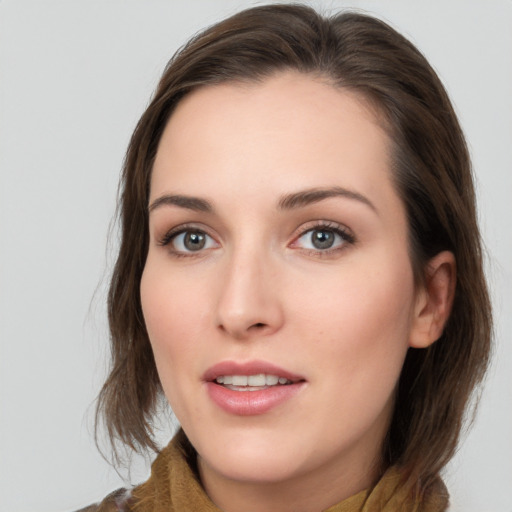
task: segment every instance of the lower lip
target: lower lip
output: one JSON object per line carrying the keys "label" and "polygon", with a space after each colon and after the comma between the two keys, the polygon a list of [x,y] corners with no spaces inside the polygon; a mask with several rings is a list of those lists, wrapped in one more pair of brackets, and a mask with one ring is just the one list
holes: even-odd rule
{"label": "lower lip", "polygon": [[207,382],[207,388],[210,398],[221,408],[225,411],[231,414],[243,416],[256,415],[263,414],[291,399],[298,393],[303,386],[305,382],[298,382],[293,384],[273,386],[268,388],[256,391],[235,391],[227,388],[214,382]]}

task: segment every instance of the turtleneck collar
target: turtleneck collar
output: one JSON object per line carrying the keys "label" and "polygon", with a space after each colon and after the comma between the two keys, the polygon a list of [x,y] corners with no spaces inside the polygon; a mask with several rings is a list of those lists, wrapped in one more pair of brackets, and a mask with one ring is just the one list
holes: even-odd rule
{"label": "turtleneck collar", "polygon": [[[161,512],[223,512],[207,496],[198,478],[194,451],[184,433],[181,429],[171,442],[158,456],[153,464],[150,478],[144,483],[134,488],[129,498],[106,501],[99,507],[98,512],[106,511]],[[445,512],[448,506],[448,494],[440,477],[433,483],[420,499],[413,498],[403,485],[400,472],[392,467],[386,471],[377,484],[371,489],[363,491],[339,503],[328,508],[325,512]]]}

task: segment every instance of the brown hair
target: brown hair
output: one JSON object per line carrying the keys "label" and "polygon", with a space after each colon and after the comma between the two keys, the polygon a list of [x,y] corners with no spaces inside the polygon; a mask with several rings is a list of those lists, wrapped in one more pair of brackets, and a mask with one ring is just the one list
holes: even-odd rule
{"label": "brown hair", "polygon": [[482,378],[488,362],[491,336],[491,311],[482,265],[482,254],[469,156],[464,137],[449,99],[439,79],[424,57],[409,41],[383,22],[365,15],[349,12],[326,18],[308,7],[299,5],[268,5],[245,10],[210,28],[194,38],[172,58],[165,70],[152,101],[138,123],[128,148],[121,182],[119,210],[121,227],[121,244],[111,283],[108,302],[112,355],[111,372],[99,395],[97,418],[103,415],[111,442],[120,441],[135,450],[157,449],[152,436],[152,421],[162,392],[141,310],[139,287],[148,248],[148,199],[152,165],[164,127],[180,99],[197,87],[229,81],[258,81],[283,70],[294,70],[326,77],[333,86],[353,90],[373,103],[383,121],[393,145],[393,177],[408,214],[411,259],[417,281],[421,282],[427,261],[441,250],[453,251],[457,266],[457,281],[453,309],[441,338],[427,349],[409,349],[398,386],[396,405],[383,453],[386,465],[399,464],[418,492],[424,489],[453,455],[463,423],[464,413],[476,386]]}

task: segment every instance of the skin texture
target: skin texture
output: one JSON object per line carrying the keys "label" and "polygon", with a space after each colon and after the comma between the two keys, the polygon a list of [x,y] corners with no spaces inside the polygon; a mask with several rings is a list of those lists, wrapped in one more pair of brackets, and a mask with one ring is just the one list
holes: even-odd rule
{"label": "skin texture", "polygon": [[[198,89],[183,99],[170,119],[160,142],[152,175],[150,198],[150,246],[141,284],[142,308],[163,388],[177,417],[199,455],[200,477],[209,496],[224,510],[309,512],[323,509],[371,485],[381,473],[380,452],[392,413],[394,392],[408,347],[425,347],[439,337],[449,310],[453,289],[454,262],[449,252],[440,254],[431,263],[426,287],[416,291],[408,249],[406,215],[390,176],[389,140],[372,110],[359,97],[316,78],[288,72],[255,84],[225,84]],[[297,394],[263,414],[245,416],[228,413],[211,400],[203,374],[222,361],[250,362],[255,360],[269,362],[304,378]],[[333,190],[335,186],[351,193],[281,207],[282,197],[306,190]],[[181,228],[206,233],[204,249],[191,252],[183,243]],[[167,195],[193,196],[209,202],[213,211],[200,211],[195,204],[160,199]],[[331,249],[317,249],[310,239],[313,228],[335,237]],[[333,233],[339,228],[347,234]]]}

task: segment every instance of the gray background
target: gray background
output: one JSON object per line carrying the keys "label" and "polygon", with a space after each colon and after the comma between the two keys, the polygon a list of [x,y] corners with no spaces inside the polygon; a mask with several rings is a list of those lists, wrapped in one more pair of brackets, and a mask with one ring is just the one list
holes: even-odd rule
{"label": "gray background", "polygon": [[[91,435],[92,405],[105,371],[107,348],[104,308],[106,279],[114,250],[106,245],[109,222],[113,216],[118,173],[129,137],[170,55],[196,31],[254,2],[238,0],[168,1],[158,0],[0,0],[0,500],[0,510],[12,512],[65,511],[95,501],[123,482],[96,451]],[[387,20],[416,43],[438,71],[454,101],[469,142],[476,172],[482,227],[489,254],[488,267],[495,307],[497,341],[494,360],[474,427],[446,473],[456,512],[512,512],[512,257],[512,4],[511,0],[391,1],[311,2],[327,12],[349,6],[366,10]],[[144,475],[144,465],[137,463],[132,478],[136,481]]]}

